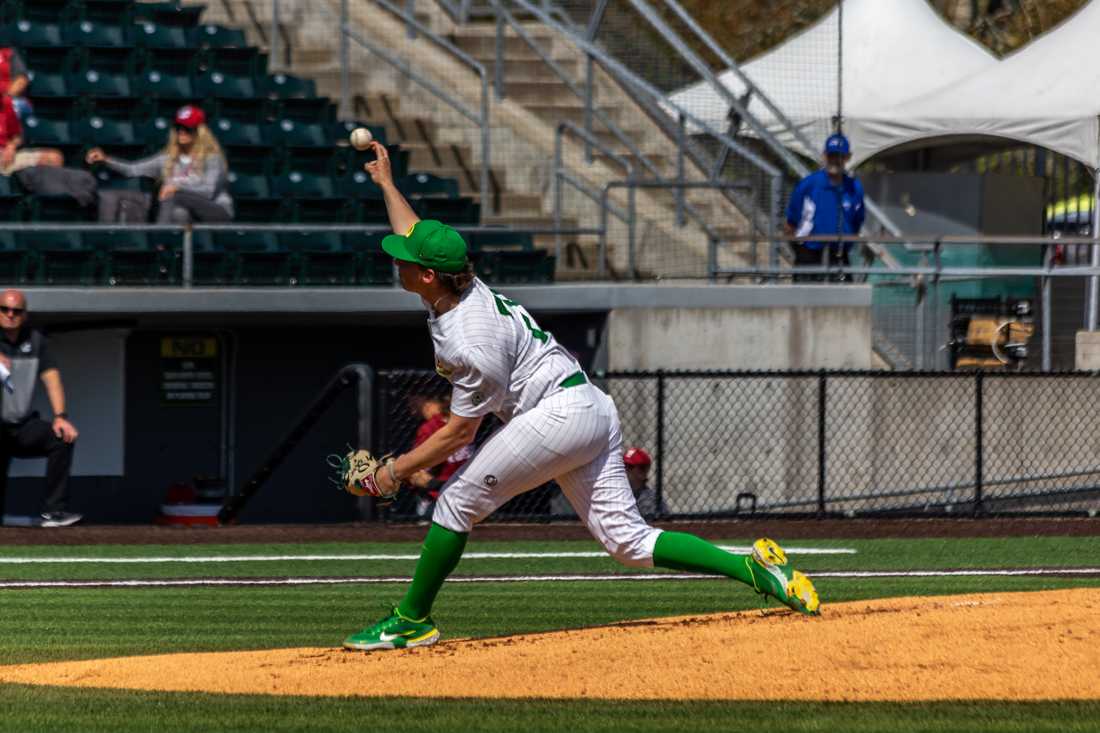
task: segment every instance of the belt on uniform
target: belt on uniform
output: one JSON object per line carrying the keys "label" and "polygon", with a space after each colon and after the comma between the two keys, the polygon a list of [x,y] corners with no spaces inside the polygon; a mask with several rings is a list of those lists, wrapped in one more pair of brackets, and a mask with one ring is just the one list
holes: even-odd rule
{"label": "belt on uniform", "polygon": [[564,379],[559,383],[559,387],[564,388],[568,388],[578,386],[587,383],[587,379],[583,371],[577,371]]}

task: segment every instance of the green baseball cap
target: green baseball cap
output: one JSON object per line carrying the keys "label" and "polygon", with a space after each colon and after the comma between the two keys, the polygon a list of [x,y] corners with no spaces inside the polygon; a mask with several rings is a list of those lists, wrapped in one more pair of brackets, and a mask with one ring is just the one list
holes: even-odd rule
{"label": "green baseball cap", "polygon": [[467,245],[459,233],[454,229],[436,220],[422,220],[417,222],[407,236],[395,234],[386,236],[382,241],[382,249],[397,260],[415,263],[427,268],[447,273],[461,272],[466,266],[467,258]]}

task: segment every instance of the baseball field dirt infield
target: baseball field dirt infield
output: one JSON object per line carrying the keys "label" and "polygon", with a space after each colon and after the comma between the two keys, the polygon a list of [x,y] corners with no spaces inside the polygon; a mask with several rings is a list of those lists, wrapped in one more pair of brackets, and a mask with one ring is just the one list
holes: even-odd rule
{"label": "baseball field dirt infield", "polygon": [[1095,650],[1100,647],[1100,594],[1094,588],[1052,591],[898,598],[827,605],[821,617],[809,619],[781,609],[638,621],[593,628],[506,637],[445,641],[429,648],[369,654],[321,648],[160,655],[0,667],[0,681],[76,687],[284,695],[351,696],[427,696],[461,698],[555,698],[870,701],[986,700],[1100,700],[1100,676],[1095,671]]}

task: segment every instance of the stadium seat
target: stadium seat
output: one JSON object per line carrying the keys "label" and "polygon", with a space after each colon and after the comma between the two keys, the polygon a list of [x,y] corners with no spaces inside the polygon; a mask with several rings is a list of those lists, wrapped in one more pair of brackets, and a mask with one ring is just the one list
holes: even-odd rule
{"label": "stadium seat", "polygon": [[68,24],[62,28],[64,43],[75,46],[92,47],[128,47],[133,45],[131,27],[83,20],[79,22]]}
{"label": "stadium seat", "polygon": [[26,49],[39,47],[56,49],[64,45],[61,26],[53,22],[40,22],[24,19],[4,27],[5,44],[22,49]]}
{"label": "stadium seat", "polygon": [[513,283],[546,283],[553,282],[555,259],[544,250],[534,250],[529,252],[517,251],[500,251],[480,252],[475,255],[475,268],[479,276],[488,282],[504,284]]}
{"label": "stadium seat", "polygon": [[266,67],[266,56],[261,54],[255,47],[235,48],[208,48],[195,54],[197,65],[194,70],[199,73],[219,72],[227,76],[240,76],[247,77],[252,80],[261,75]]}
{"label": "stadium seat", "polygon": [[5,282],[17,284],[24,284],[30,282],[35,264],[33,256],[22,241],[17,241],[14,232],[6,231],[0,231],[0,278]]}
{"label": "stadium seat", "polygon": [[250,223],[263,224],[287,222],[292,220],[293,214],[291,207],[280,202],[279,208],[273,210],[271,201],[267,199],[255,199],[241,198],[234,201],[234,221],[241,223]]}
{"label": "stadium seat", "polygon": [[275,171],[277,161],[270,148],[254,146],[243,146],[223,145],[223,152],[225,153],[230,171],[241,174],[271,176]]}
{"label": "stadium seat", "polygon": [[143,55],[137,55],[135,60],[140,62],[137,68],[138,73],[147,73],[151,71],[158,71],[162,74],[179,75],[186,75],[191,77],[194,85],[194,78],[199,68],[200,55],[194,49],[182,48],[160,48],[153,50],[145,50]]}
{"label": "stadium seat", "polygon": [[262,175],[256,175],[242,174],[231,170],[228,175],[228,185],[230,194],[233,198],[266,199],[271,198],[271,188],[267,177]]}
{"label": "stadium seat", "polygon": [[123,121],[108,119],[97,116],[93,116],[78,121],[73,128],[73,134],[77,140],[91,146],[108,146],[133,145],[137,142],[132,123]]}
{"label": "stadium seat", "polygon": [[214,232],[199,230],[192,233],[192,284],[199,286],[222,286],[232,284],[236,274],[235,269],[237,261],[233,253],[215,245],[213,239]]}
{"label": "stadium seat", "polygon": [[259,80],[259,91],[271,99],[306,98],[316,98],[316,86],[313,80],[285,74],[267,75]]}
{"label": "stadium seat", "polygon": [[173,0],[166,2],[143,2],[135,4],[134,13],[134,19],[138,22],[149,22],[188,29],[192,28],[198,25],[205,6],[200,5],[184,6]]}
{"label": "stadium seat", "polygon": [[257,98],[226,98],[215,100],[213,105],[207,111],[208,117],[219,119],[223,118],[255,125],[265,128],[270,122],[271,111],[268,100]]}
{"label": "stadium seat", "polygon": [[69,144],[74,141],[69,123],[63,120],[49,119],[32,116],[23,122],[24,141],[26,146],[30,147],[37,146],[52,146]]}
{"label": "stadium seat", "polygon": [[213,24],[202,24],[190,29],[189,40],[191,46],[201,48],[247,48],[247,43],[244,32],[238,29],[225,27]]}
{"label": "stadium seat", "polygon": [[235,231],[214,231],[213,236],[214,246],[230,253],[234,261],[234,267],[231,282],[235,284],[250,285],[284,285],[293,284],[293,260],[290,253],[280,248],[274,234],[269,232]]}
{"label": "stadium seat", "polygon": [[150,49],[166,50],[171,49],[190,49],[190,37],[187,29],[179,26],[165,25],[147,21],[136,25],[133,34],[134,41],[138,46]]}
{"label": "stadium seat", "polygon": [[360,170],[336,179],[336,188],[338,193],[343,196],[357,201],[362,199],[381,200],[383,196],[381,189],[373,182],[365,171]]}
{"label": "stadium seat", "polygon": [[129,97],[131,94],[130,79],[127,75],[119,73],[102,72],[90,69],[84,72],[70,76],[67,81],[68,87],[78,94],[101,97],[107,96],[116,97]]}
{"label": "stadium seat", "polygon": [[234,121],[226,118],[221,118],[210,125],[215,136],[221,145],[248,146],[263,146],[268,147],[263,141],[259,126],[255,124]]}
{"label": "stadium seat", "polygon": [[348,223],[354,223],[356,213],[349,200],[342,198],[308,198],[294,200],[287,202],[290,222],[306,224],[310,223],[317,224]]}
{"label": "stadium seat", "polygon": [[363,199],[350,201],[352,212],[348,220],[353,222],[367,224],[388,224],[389,220],[387,211],[383,200],[379,199]]}
{"label": "stadium seat", "polygon": [[441,196],[455,199],[459,198],[459,188],[457,179],[439,177],[429,173],[415,173],[403,177],[395,182],[399,190],[407,197]]}
{"label": "stadium seat", "polygon": [[69,284],[87,286],[95,284],[99,260],[97,251],[85,245],[79,232],[70,231],[32,232],[15,232],[16,248],[28,251],[34,263],[34,271],[33,282],[45,285]]}
{"label": "stadium seat", "polygon": [[291,253],[296,258],[297,278],[298,284],[312,286],[324,285],[337,286],[351,286],[357,283],[358,254],[350,248],[344,248],[341,233],[329,231],[293,231],[280,233],[278,237],[281,248]]}
{"label": "stadium seat", "polygon": [[147,233],[124,228],[104,230],[90,230],[84,234],[84,240],[87,245],[98,251],[101,263],[101,282],[111,286],[148,286],[174,282],[173,258],[154,244]]}
{"label": "stadium seat", "polygon": [[492,249],[529,250],[533,249],[533,236],[526,232],[519,232],[508,229],[490,232],[480,231],[464,236],[471,251],[478,251]]}
{"label": "stadium seat", "polygon": [[293,171],[284,175],[276,176],[273,180],[273,191],[278,195],[296,198],[331,198],[337,196],[334,183],[330,177]]}
{"label": "stadium seat", "polygon": [[91,221],[93,213],[87,208],[82,206],[73,198],[66,196],[48,196],[35,195],[26,197],[24,203],[32,221],[61,223],[70,222],[75,223]]}
{"label": "stadium seat", "polygon": [[329,98],[325,97],[300,98],[293,97],[280,99],[278,103],[278,114],[280,118],[303,123],[317,124],[329,127],[335,122],[336,112],[335,106]]}
{"label": "stadium seat", "polygon": [[469,197],[462,197],[454,199],[425,197],[417,199],[411,201],[413,208],[422,219],[436,219],[453,225],[468,224],[477,224],[480,220],[480,204],[475,202]]}
{"label": "stadium seat", "polygon": [[188,100],[194,97],[193,87],[189,76],[165,73],[154,69],[150,69],[133,77],[132,86],[134,93],[141,96],[167,97],[181,100]]}
{"label": "stadium seat", "polygon": [[194,89],[196,96],[206,98],[252,98],[256,96],[255,86],[251,76],[235,75],[228,75],[219,71],[209,71],[194,77]]}
{"label": "stadium seat", "polygon": [[358,282],[362,285],[385,286],[392,286],[395,281],[393,258],[381,251],[369,251],[362,254],[360,258],[361,265],[358,275]]}
{"label": "stadium seat", "polygon": [[27,74],[30,81],[29,92],[36,101],[43,97],[66,97],[70,96],[65,75],[61,73],[56,73],[32,70]]}
{"label": "stadium seat", "polygon": [[330,149],[334,146],[322,125],[298,122],[288,119],[282,119],[268,126],[267,139],[273,142],[289,147],[307,148],[314,147]]}
{"label": "stadium seat", "polygon": [[75,0],[23,0],[23,2],[10,2],[14,6],[16,20],[44,23],[62,23],[77,20],[79,16],[80,3]]}
{"label": "stadium seat", "polygon": [[84,0],[80,3],[82,7],[81,20],[90,21],[98,23],[112,23],[127,27],[132,26],[135,8],[134,0]]}

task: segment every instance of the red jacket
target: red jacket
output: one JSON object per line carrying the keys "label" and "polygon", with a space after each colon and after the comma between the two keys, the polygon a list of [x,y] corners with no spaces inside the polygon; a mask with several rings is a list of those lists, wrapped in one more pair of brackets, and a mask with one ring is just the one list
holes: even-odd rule
{"label": "red jacket", "polygon": [[10,140],[17,137],[21,137],[22,133],[22,128],[14,109],[11,98],[5,96],[0,96],[0,147],[7,145]]}

